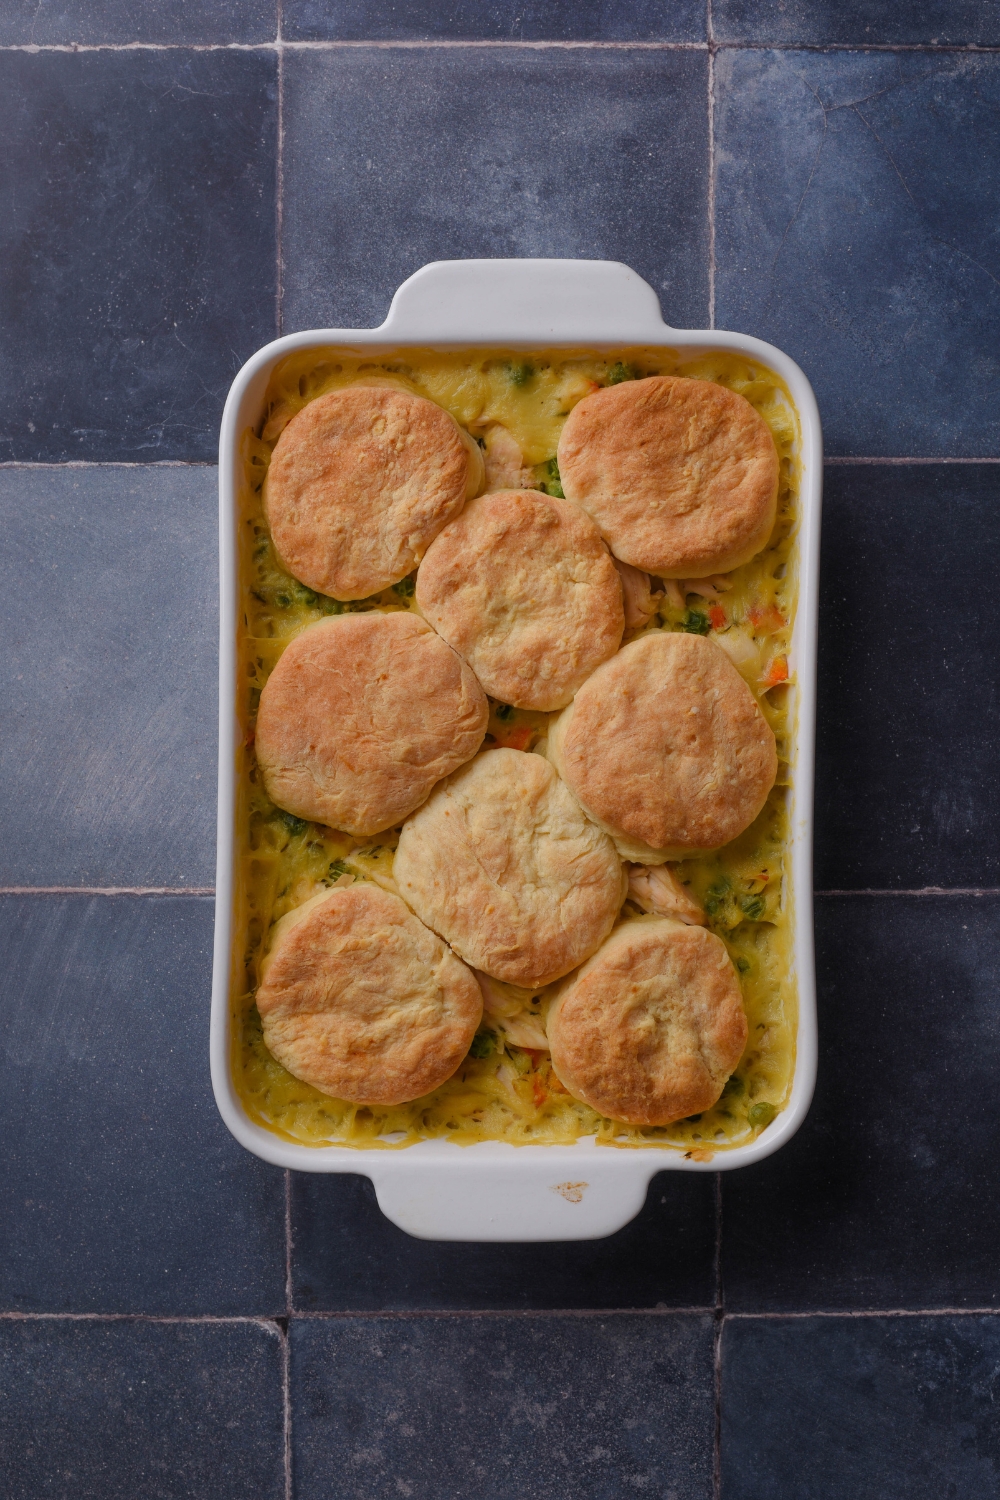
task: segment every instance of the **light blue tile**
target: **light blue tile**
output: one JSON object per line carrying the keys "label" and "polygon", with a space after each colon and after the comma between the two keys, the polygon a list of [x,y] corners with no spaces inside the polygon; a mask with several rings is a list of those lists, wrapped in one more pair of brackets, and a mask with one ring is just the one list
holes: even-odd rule
{"label": "light blue tile", "polygon": [[0,458],[18,461],[216,459],[221,408],[236,370],[276,329],[276,200],[277,60],[274,51],[121,47],[95,50],[0,50],[0,113],[8,186],[0,236],[5,291],[0,310],[4,357],[0,370]]}
{"label": "light blue tile", "polygon": [[205,897],[0,897],[0,1200],[0,1309],[18,1312],[272,1315],[285,1310],[284,1174],[251,1156],[232,1139],[218,1114],[209,1083],[208,1038],[214,903]]}
{"label": "light blue tile", "polygon": [[6,793],[5,837],[0,844],[0,884],[7,886],[202,886],[214,884],[217,685],[217,472],[213,467],[0,468],[0,518],[5,542],[0,554],[0,599],[6,647],[0,665],[5,711],[0,726],[0,770]]}
{"label": "light blue tile", "polygon": [[667,320],[679,326],[705,326],[707,318],[707,53],[698,51],[497,48],[350,48],[288,53],[284,89],[284,329],[378,325],[398,284],[427,261],[469,257],[572,257],[622,260],[657,289]]}
{"label": "light blue tile", "polygon": [[920,0],[916,3],[899,4],[897,0],[780,0],[712,0],[712,36],[719,41],[751,42],[760,44],[791,43],[984,45],[1000,41],[1000,11],[992,0]]}
{"label": "light blue tile", "polygon": [[135,42],[181,44],[261,43],[275,39],[277,22],[277,0],[179,0],[73,0],[0,0],[0,44],[62,45],[76,43],[95,45],[126,44]]}
{"label": "light blue tile", "polygon": [[404,0],[291,0],[283,0],[282,33],[285,40],[470,39],[505,40],[577,40],[704,42],[706,35],[706,6],[703,0],[633,0],[627,5],[614,0],[526,0]]}
{"label": "light blue tile", "polygon": [[477,1495],[486,1500],[623,1500],[639,1495],[676,1500],[711,1500],[714,1430],[711,1315],[664,1316],[368,1318],[296,1320],[290,1330],[293,1456],[297,1500],[398,1500],[440,1500]]}
{"label": "light blue tile", "polygon": [[752,332],[781,346],[803,365],[819,397],[828,452],[843,455],[989,456],[1000,454],[1000,408],[995,395],[1000,371],[1000,175],[1000,56],[968,54],[727,51],[717,57],[716,325]]}
{"label": "light blue tile", "polygon": [[722,1494],[726,1500],[939,1500],[945,1496],[994,1497],[998,1492],[1000,1441],[993,1396],[1000,1354],[1000,1322],[995,1317],[932,1317],[728,1321],[722,1340]]}
{"label": "light blue tile", "polygon": [[[818,896],[815,904],[820,1047],[817,1089],[809,1116],[794,1139],[764,1162],[722,1175],[722,1276],[727,1310],[751,1313],[865,1309],[1000,1307],[997,1244],[1000,1239],[1000,1202],[995,1188],[997,1147],[995,1080],[1000,1069],[1000,899],[995,895],[897,895],[879,893]],[[840,1488],[805,1490],[804,1494],[855,1496],[848,1484]]]}
{"label": "light blue tile", "polygon": [[0,1356],[4,1393],[0,1409],[0,1442],[4,1455],[5,1500],[72,1496],[74,1500],[208,1500],[285,1500],[281,1358],[279,1330],[250,1324],[29,1322],[0,1323]]}

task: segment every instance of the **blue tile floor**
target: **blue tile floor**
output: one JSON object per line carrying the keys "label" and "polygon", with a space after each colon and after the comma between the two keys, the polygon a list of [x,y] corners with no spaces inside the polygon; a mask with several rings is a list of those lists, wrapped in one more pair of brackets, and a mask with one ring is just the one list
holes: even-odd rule
{"label": "blue tile floor", "polygon": [[[0,0],[0,120],[8,147],[2,243],[0,478],[4,827],[0,853],[0,1420],[5,1493],[15,1497],[518,1500],[766,1500],[1000,1497],[1000,1457],[992,1402],[1000,1336],[997,1073],[1000,1068],[1000,693],[995,579],[1000,568],[999,13],[984,0],[609,3],[514,0],[148,0]],[[411,1240],[381,1217],[367,1180],[279,1173],[241,1151],[216,1116],[207,1070],[215,795],[215,442],[224,394],[242,360],[281,330],[380,322],[397,283],[428,259],[482,254],[624,259],[652,283],[674,325],[732,327],[774,340],[803,364],[818,393],[827,439],[816,849],[821,1058],[815,1106],[795,1142],[755,1168],[721,1178],[661,1174],[636,1222],[606,1241],[566,1246],[435,1245]]]}

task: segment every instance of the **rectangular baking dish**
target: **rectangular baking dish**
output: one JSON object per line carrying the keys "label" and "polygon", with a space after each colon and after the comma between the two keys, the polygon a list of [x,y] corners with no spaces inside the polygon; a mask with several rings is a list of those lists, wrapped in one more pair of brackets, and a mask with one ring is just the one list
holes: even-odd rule
{"label": "rectangular baking dish", "polygon": [[[560,260],[471,260],[429,263],[398,288],[385,323],[377,329],[309,331],[281,338],[256,353],[237,375],[226,403],[220,437],[220,582],[221,604],[218,836],[214,962],[210,1050],[214,1093],[223,1120],[240,1144],[270,1163],[300,1171],[361,1173],[372,1179],[381,1209],[391,1221],[417,1238],[470,1241],[557,1241],[605,1237],[631,1220],[642,1207],[650,1178],[658,1171],[727,1171],[759,1161],[781,1147],[797,1131],[810,1105],[815,1079],[817,1043],[812,912],[812,820],[818,581],[822,467],[821,427],[813,391],[801,370],[783,352],[753,337],[720,331],[681,331],[665,326],[655,291],[628,267],[612,262]],[[265,391],[274,366],[292,352],[334,346],[380,353],[415,347],[454,350],[499,346],[527,351],[565,347],[665,346],[693,358],[712,349],[745,354],[782,377],[797,408],[801,432],[801,516],[797,538],[798,604],[789,662],[796,693],[792,778],[790,871],[786,897],[792,904],[798,1021],[794,1077],[789,1104],[753,1143],[718,1151],[710,1161],[695,1161],[672,1146],[619,1150],[584,1140],[569,1146],[515,1146],[494,1141],[465,1146],[433,1139],[400,1150],[312,1147],[290,1142],[251,1121],[240,1102],[231,1074],[230,995],[235,869],[236,751],[242,737],[236,710],[236,649],[239,606],[236,546],[241,436],[261,418]]]}

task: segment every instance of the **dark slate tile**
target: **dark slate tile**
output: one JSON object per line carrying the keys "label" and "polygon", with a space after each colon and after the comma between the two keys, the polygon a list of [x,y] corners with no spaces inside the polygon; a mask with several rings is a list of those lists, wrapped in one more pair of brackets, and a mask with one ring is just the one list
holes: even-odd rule
{"label": "dark slate tile", "polygon": [[456,1317],[295,1320],[291,1327],[293,1470],[297,1500],[325,1500],[334,1492],[343,1500],[437,1500],[474,1494],[482,1500],[565,1500],[569,1497],[608,1500],[639,1494],[682,1500],[707,1500],[711,1494],[714,1426],[711,1315],[605,1317]]}
{"label": "dark slate tile", "polygon": [[0,118],[8,166],[8,208],[0,224],[0,255],[6,272],[0,324],[5,353],[0,376],[0,457],[18,460],[215,459],[223,399],[236,369],[275,333],[276,275],[275,223],[276,59],[274,52],[168,50],[0,53]]}
{"label": "dark slate tile", "polygon": [[292,1174],[293,1304],[306,1311],[368,1310],[707,1307],[715,1304],[715,1177],[664,1172],[652,1180],[645,1208],[631,1224],[607,1239],[569,1243],[483,1244],[426,1242],[411,1238],[381,1215],[371,1182],[363,1177]]}
{"label": "dark slate tile", "polygon": [[1000,1304],[1000,1206],[995,1187],[997,1148],[995,1081],[1000,1064],[1000,898],[949,896],[822,897],[816,902],[820,1048],[817,1090],[810,1114],[797,1136],[777,1154],[756,1166],[723,1176],[723,1284],[726,1307],[737,1312],[866,1308],[986,1307]]}
{"label": "dark slate tile", "polygon": [[934,1317],[726,1321],[722,1343],[722,1500],[940,1500],[944,1497],[992,1497],[1000,1493],[1000,1431],[996,1419],[994,1387],[1000,1355],[1000,1324],[995,1317]]}
{"label": "dark slate tile", "polygon": [[0,608],[5,648],[0,664],[0,691],[6,708],[0,726],[0,777],[6,790],[5,837],[0,844],[0,886],[209,886],[214,883],[216,754],[217,470],[207,467],[0,468]]}
{"label": "dark slate tile", "polygon": [[0,0],[0,45],[102,44],[155,43],[182,44],[262,43],[275,39],[277,23],[277,0],[198,0],[196,5],[185,0],[97,0]]}
{"label": "dark slate tile", "polygon": [[281,1339],[277,1327],[257,1324],[28,1321],[0,1323],[0,1383],[6,1392],[0,1406],[0,1447],[4,1454],[4,1493],[8,1500],[39,1500],[43,1495],[76,1500],[134,1500],[138,1496],[169,1500],[211,1496],[213,1500],[282,1500],[285,1494]]}
{"label": "dark slate tile", "polygon": [[900,5],[891,0],[784,0],[776,5],[773,0],[712,0],[713,37],[718,41],[797,44],[924,44],[955,45],[988,44],[1000,41],[1000,13],[992,0],[922,0],[916,5]]}
{"label": "dark slate tile", "polygon": [[285,40],[470,40],[569,40],[705,42],[706,35],[706,6],[703,0],[637,0],[625,7],[612,0],[581,0],[570,6],[559,0],[491,0],[491,4],[468,0],[401,0],[282,0],[282,34]]}
{"label": "dark slate tile", "polygon": [[828,466],[825,474],[818,718],[816,886],[820,889],[866,888],[979,887],[1000,885],[1000,769],[989,747],[1000,739],[1000,696],[994,643],[1000,633],[1000,613],[994,583],[1000,567],[1000,465],[920,465]]}
{"label": "dark slate tile", "polygon": [[284,1186],[282,1173],[252,1157],[230,1137],[216,1110],[208,1078],[208,1032],[213,906],[209,898],[35,897],[0,899],[0,1199],[0,1308],[23,1312],[103,1312],[265,1314],[284,1310]]}
{"label": "dark slate tile", "polygon": [[1000,56],[975,54],[762,52],[722,51],[717,59],[716,325],[753,332],[781,346],[803,365],[818,394],[828,453],[861,455],[983,456],[1000,454],[1000,410],[992,394],[1000,372],[1000,283],[994,273],[1000,241],[1000,176],[991,169],[1000,151]]}
{"label": "dark slate tile", "polygon": [[471,257],[591,257],[623,260],[645,277],[660,294],[666,319],[682,326],[704,326],[707,319],[707,186],[706,53],[697,51],[483,48],[352,48],[288,53],[284,64],[284,328],[378,325],[398,284],[429,260]]}

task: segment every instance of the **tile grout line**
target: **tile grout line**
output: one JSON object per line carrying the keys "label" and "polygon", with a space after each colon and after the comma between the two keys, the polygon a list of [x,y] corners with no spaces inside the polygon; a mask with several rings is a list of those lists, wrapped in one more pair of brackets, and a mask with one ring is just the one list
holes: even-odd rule
{"label": "tile grout line", "polygon": [[855,1309],[772,1312],[725,1312],[724,1321],[776,1321],[801,1320],[817,1318],[826,1319],[855,1319],[943,1317],[967,1317],[1000,1316],[1000,1306],[985,1307],[941,1307],[918,1309],[895,1308],[881,1309]]}
{"label": "tile grout line", "polygon": [[290,1323],[286,1320],[282,1336],[283,1423],[283,1459],[285,1500],[293,1500],[292,1451],[292,1416],[290,1386]]}
{"label": "tile grout line", "polygon": [[84,1313],[62,1312],[26,1312],[18,1310],[2,1310],[0,1314],[0,1321],[12,1322],[53,1321],[98,1322],[118,1322],[122,1321],[190,1325],[195,1324],[254,1325],[272,1330],[280,1321],[280,1315],[264,1315],[158,1314],[102,1312]]}
{"label": "tile grout line", "polygon": [[116,897],[187,896],[200,898],[215,897],[215,887],[96,887],[82,886],[24,887],[0,887],[0,896],[63,896]]}
{"label": "tile grout line", "polygon": [[253,43],[136,42],[120,43],[25,43],[0,45],[0,52],[36,54],[48,53],[145,52],[279,52],[282,48],[302,52],[317,52],[364,49],[391,50],[452,50],[456,49],[626,51],[706,51],[710,48],[726,51],[776,51],[829,53],[902,52],[945,55],[997,55],[1000,45],[972,43],[967,44],[840,42],[717,41],[645,41],[468,39],[383,39],[276,41]]}
{"label": "tile grout line", "polygon": [[851,888],[814,890],[813,895],[819,897],[861,896],[880,897],[890,897],[971,896],[976,897],[1000,895],[1000,888],[943,887],[929,886],[928,887],[907,889],[885,888]]}
{"label": "tile grout line", "polygon": [[284,186],[284,49],[282,37],[282,0],[276,2],[277,94],[276,188],[276,336],[281,338],[283,330],[283,208]]}
{"label": "tile grout line", "polygon": [[715,330],[715,290],[716,268],[715,243],[715,145],[714,122],[714,60],[711,0],[706,0],[706,34],[708,41],[707,77],[708,141],[708,199],[707,204],[708,226],[708,282],[709,328]]}
{"label": "tile grout line", "polygon": [[197,467],[202,468],[218,468],[218,458],[211,459],[130,461],[116,460],[77,460],[55,461],[0,460],[0,469],[58,469],[125,468],[132,469]]}
{"label": "tile grout line", "polygon": [[721,1433],[722,1411],[721,1362],[721,1342],[725,1314],[722,1277],[722,1247],[723,1219],[722,1174],[717,1172],[715,1186],[715,1209],[716,1231],[715,1260],[716,1307],[713,1325],[713,1392],[714,1414],[713,1443],[713,1500],[721,1500]]}
{"label": "tile grout line", "polygon": [[709,1318],[715,1316],[715,1306],[686,1306],[670,1307],[657,1305],[650,1307],[552,1308],[470,1308],[466,1307],[395,1309],[390,1308],[297,1310],[291,1314],[290,1322],[333,1321],[377,1318],[393,1321],[445,1319],[450,1318],[495,1320],[504,1318],[517,1320],[560,1318],[652,1317],[661,1318],[677,1316]]}
{"label": "tile grout line", "polygon": [[1000,457],[991,456],[981,457],[854,457],[824,455],[824,465],[834,466],[869,465],[883,466],[888,465],[925,465],[938,464],[959,465],[992,464],[1000,463]]}
{"label": "tile grout line", "polygon": [[105,1312],[26,1312],[18,1310],[0,1311],[0,1322],[82,1322],[97,1323],[126,1322],[172,1325],[250,1325],[273,1331],[293,1322],[377,1319],[396,1321],[450,1318],[512,1319],[565,1318],[711,1316],[718,1326],[735,1321],[781,1321],[814,1319],[854,1319],[944,1317],[1000,1317],[1000,1306],[906,1308],[828,1309],[770,1312],[731,1311],[706,1306],[513,1309],[372,1309],[295,1312],[291,1314],[257,1315],[161,1314]]}

